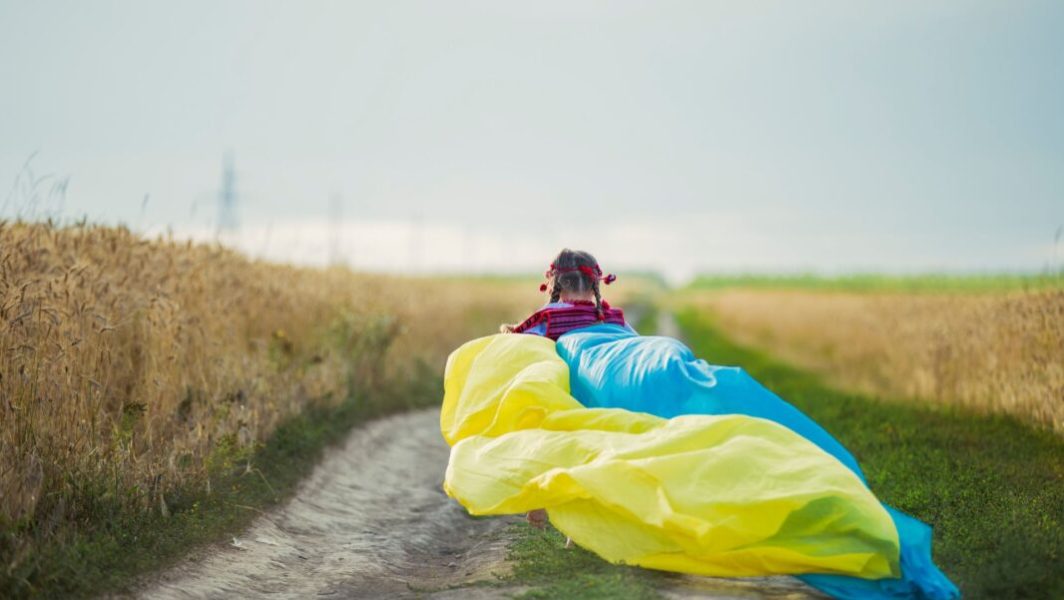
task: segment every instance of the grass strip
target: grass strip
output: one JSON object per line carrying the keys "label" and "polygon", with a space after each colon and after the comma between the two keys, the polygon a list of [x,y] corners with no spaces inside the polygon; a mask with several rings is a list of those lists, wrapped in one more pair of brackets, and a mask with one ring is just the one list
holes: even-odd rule
{"label": "grass strip", "polygon": [[1011,273],[962,275],[942,274],[889,275],[881,274],[856,274],[837,276],[825,276],[814,274],[774,275],[704,275],[696,277],[686,288],[693,290],[749,289],[780,289],[859,292],[938,293],[971,293],[1048,290],[1064,288],[1064,272],[1033,274],[1015,274]]}
{"label": "grass strip", "polygon": [[655,590],[655,581],[661,574],[633,567],[608,563],[592,553],[579,547],[565,548],[565,536],[552,527],[539,530],[523,523],[513,525],[506,533],[513,540],[509,543],[507,560],[514,562],[513,570],[502,583],[533,586],[517,598],[529,600],[564,598],[575,600],[613,599],[620,600],[649,600],[661,597]]}
{"label": "grass strip", "polygon": [[355,426],[375,417],[437,403],[441,386],[437,374],[421,368],[408,380],[395,384],[386,392],[360,393],[335,407],[312,406],[278,426],[270,439],[245,455],[216,457],[220,467],[210,474],[210,492],[206,486],[183,490],[166,499],[168,516],[157,510],[147,512],[105,500],[106,496],[86,484],[84,492],[98,498],[93,511],[75,525],[56,531],[0,526],[0,557],[16,551],[31,552],[31,560],[22,561],[24,568],[17,572],[0,573],[0,598],[83,597],[109,592],[127,591],[138,576],[173,565],[196,547],[227,539],[243,530],[262,512],[288,499],[319,459],[325,448],[342,439]]}
{"label": "grass strip", "polygon": [[891,401],[832,390],[814,375],[787,366],[759,352],[733,344],[713,326],[712,316],[688,307],[677,314],[677,320],[695,354],[713,363],[741,365],[764,385],[805,412],[839,439],[858,458],[874,492],[884,501],[931,524],[935,528],[934,551],[936,562],[959,585],[965,598],[1064,598],[1064,485],[1064,440],[1049,432],[1034,430],[1010,417],[977,415],[961,409]]}

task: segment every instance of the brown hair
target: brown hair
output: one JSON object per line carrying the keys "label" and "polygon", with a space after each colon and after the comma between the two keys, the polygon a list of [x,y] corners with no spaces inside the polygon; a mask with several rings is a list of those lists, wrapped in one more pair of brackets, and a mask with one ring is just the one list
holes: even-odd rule
{"label": "brown hair", "polygon": [[605,316],[602,307],[600,288],[600,280],[602,273],[597,261],[590,253],[564,248],[552,261],[550,270],[546,274],[548,279],[547,288],[550,295],[550,303],[559,302],[562,292],[583,293],[592,291],[595,298],[596,309],[600,320],[604,320]]}

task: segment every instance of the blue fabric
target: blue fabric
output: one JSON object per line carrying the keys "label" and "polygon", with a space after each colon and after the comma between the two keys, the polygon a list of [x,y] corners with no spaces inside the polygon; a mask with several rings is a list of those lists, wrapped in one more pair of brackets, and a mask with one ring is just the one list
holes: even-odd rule
{"label": "blue fabric", "polygon": [[[657,336],[640,336],[629,328],[608,324],[600,324],[562,334],[557,343],[558,353],[570,368],[571,392],[576,399],[588,407],[621,408],[669,418],[684,414],[741,414],[771,420],[789,428],[836,458],[864,480],[864,476],[854,457],[833,437],[809,417],[760,384],[741,368],[711,365],[695,356],[688,347],[676,339]],[[837,598],[870,599],[909,598],[946,599],[959,598],[959,591],[931,561],[931,527],[916,519],[884,504],[896,524],[901,544],[901,578],[871,580],[835,575],[801,575],[803,581]]]}

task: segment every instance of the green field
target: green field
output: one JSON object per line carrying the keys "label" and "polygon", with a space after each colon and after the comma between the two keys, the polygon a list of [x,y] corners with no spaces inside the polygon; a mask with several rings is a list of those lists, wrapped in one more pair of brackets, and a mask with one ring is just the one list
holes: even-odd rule
{"label": "green field", "polygon": [[855,274],[836,276],[825,276],[816,274],[770,275],[741,274],[737,275],[713,275],[709,274],[697,276],[686,288],[693,290],[715,290],[735,288],[821,290],[865,292],[948,292],[953,293],[1056,289],[1064,288],[1064,272],[1037,274],[1021,274],[1009,273],[964,275],[946,274],[887,275],[881,274]]}

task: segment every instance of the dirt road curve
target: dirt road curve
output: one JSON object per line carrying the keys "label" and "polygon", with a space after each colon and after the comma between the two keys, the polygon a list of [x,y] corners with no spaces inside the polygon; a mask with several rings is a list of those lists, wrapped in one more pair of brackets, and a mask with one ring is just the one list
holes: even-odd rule
{"label": "dirt road curve", "polygon": [[[518,517],[472,519],[440,490],[448,452],[439,432],[437,410],[427,410],[377,420],[353,432],[344,445],[332,449],[286,505],[257,519],[250,529],[229,543],[209,548],[158,577],[137,595],[142,598],[182,599],[199,598],[385,598],[478,599],[511,597],[522,588],[467,586],[475,581],[497,581],[493,574],[506,572],[506,539],[501,531]],[[789,577],[732,580],[669,575],[662,578],[661,594],[667,598],[807,598],[813,590]]]}

